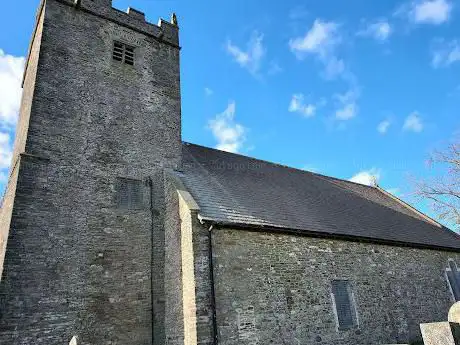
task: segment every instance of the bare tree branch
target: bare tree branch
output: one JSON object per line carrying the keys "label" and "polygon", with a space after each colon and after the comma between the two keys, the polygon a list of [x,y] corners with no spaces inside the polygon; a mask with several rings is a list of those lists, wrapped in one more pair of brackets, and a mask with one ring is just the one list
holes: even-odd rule
{"label": "bare tree branch", "polygon": [[415,194],[420,198],[429,201],[434,211],[438,214],[439,218],[451,223],[460,230],[460,141],[458,137],[454,142],[450,144],[443,150],[435,151],[431,156],[428,161],[431,168],[436,170],[437,174],[433,178],[422,181],[417,181]]}

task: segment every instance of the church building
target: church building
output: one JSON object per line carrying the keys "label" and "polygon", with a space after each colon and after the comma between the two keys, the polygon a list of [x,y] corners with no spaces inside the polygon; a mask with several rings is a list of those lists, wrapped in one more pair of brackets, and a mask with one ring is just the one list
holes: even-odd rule
{"label": "church building", "polygon": [[260,345],[377,345],[413,342],[420,338],[419,323],[444,320],[451,304],[460,298],[460,236],[377,186],[366,186],[181,141],[181,108],[179,24],[176,17],[153,24],[146,21],[144,13],[131,8],[124,12],[113,8],[111,0],[42,0],[38,10],[23,80],[23,94],[9,178],[0,213],[0,343],[4,345]]}

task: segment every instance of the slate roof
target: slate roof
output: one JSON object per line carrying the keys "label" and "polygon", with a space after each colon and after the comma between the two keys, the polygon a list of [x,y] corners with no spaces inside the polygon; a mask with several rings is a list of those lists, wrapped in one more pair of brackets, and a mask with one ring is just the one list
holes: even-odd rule
{"label": "slate roof", "polygon": [[447,228],[440,225],[378,188],[361,185],[355,183],[288,167],[192,144],[183,143],[183,167],[179,176],[200,207],[200,217],[205,221],[223,225],[253,228],[264,228],[271,231],[282,230],[322,236],[344,237],[350,239],[370,240],[389,243],[460,250],[460,236]]}

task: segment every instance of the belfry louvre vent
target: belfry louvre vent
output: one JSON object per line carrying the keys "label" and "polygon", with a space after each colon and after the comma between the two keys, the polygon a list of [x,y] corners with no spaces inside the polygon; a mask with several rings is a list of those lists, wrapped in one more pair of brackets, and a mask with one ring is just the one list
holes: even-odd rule
{"label": "belfry louvre vent", "polygon": [[114,42],[113,51],[113,59],[117,61],[125,63],[129,65],[134,65],[134,47],[132,47],[120,42]]}

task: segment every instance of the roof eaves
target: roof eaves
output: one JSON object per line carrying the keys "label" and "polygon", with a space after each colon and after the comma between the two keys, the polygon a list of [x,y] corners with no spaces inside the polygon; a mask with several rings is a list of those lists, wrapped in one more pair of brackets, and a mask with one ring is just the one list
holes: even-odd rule
{"label": "roof eaves", "polygon": [[408,247],[421,249],[442,250],[453,252],[460,252],[460,248],[443,246],[432,244],[425,244],[421,243],[400,241],[388,239],[382,239],[376,238],[333,233],[321,231],[315,231],[297,228],[290,228],[282,226],[248,223],[232,222],[208,217],[198,214],[198,218],[201,224],[205,224],[208,223],[216,228],[231,228],[251,231],[268,232],[273,232],[298,235],[299,236],[306,236],[318,238],[324,238],[356,242],[375,243],[375,244],[396,246],[403,247]]}

